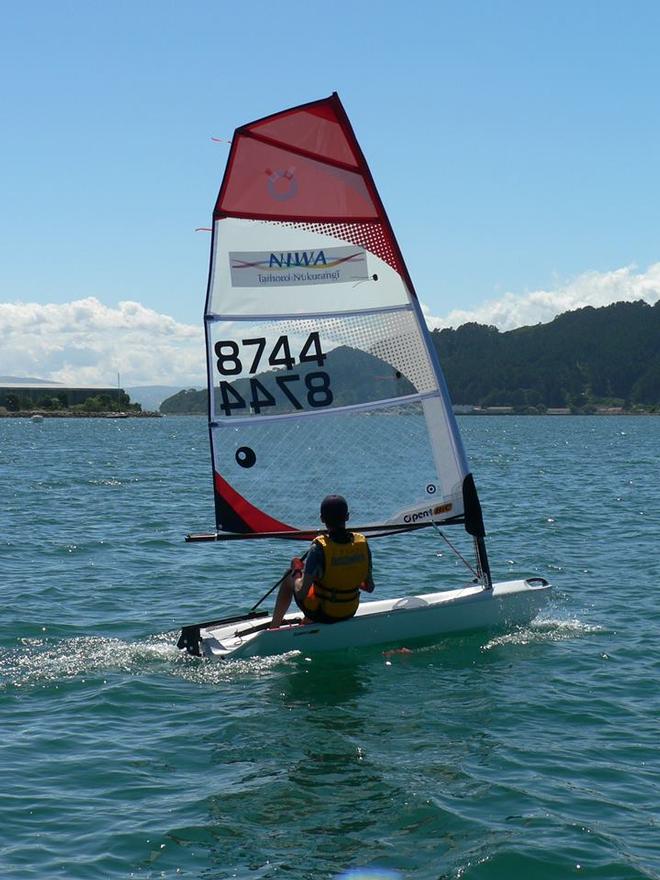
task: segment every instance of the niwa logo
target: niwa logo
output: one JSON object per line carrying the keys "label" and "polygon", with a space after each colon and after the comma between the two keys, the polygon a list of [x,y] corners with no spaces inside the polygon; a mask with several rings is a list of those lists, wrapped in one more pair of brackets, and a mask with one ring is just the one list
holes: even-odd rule
{"label": "niwa logo", "polygon": [[311,251],[271,253],[268,266],[269,269],[307,268],[321,266],[327,266],[328,264],[323,250],[317,251],[313,250]]}
{"label": "niwa logo", "polygon": [[247,260],[232,256],[231,270],[244,270],[275,271],[295,269],[304,269],[333,266],[345,261],[344,259],[328,260],[323,250],[303,251],[269,252],[267,258],[265,253],[260,260]]}

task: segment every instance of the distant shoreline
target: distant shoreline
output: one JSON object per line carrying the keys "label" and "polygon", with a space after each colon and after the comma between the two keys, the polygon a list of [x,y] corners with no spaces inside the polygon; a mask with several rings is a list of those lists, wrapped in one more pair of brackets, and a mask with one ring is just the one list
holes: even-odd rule
{"label": "distant shoreline", "polygon": [[[653,412],[649,411],[626,410],[585,412],[555,411],[542,412],[508,411],[492,411],[477,410],[466,412],[454,412],[454,416],[485,417],[503,416],[507,417],[520,416],[529,417],[540,416],[553,418],[566,416],[577,417],[583,417],[592,416],[601,417],[624,416],[628,417],[653,416],[660,416],[660,411]],[[207,418],[207,414],[200,412],[178,412],[174,413],[163,413],[162,416],[173,417],[194,417]],[[377,415],[401,415],[402,413],[375,410],[361,413],[366,416]]]}
{"label": "distant shoreline", "polygon": [[26,410],[15,412],[4,412],[0,413],[0,418],[24,418],[31,419],[36,416],[45,419],[59,418],[80,419],[96,418],[111,419],[142,418],[163,418],[163,413],[150,411],[144,412],[71,412],[64,410],[49,411],[41,410]]}
{"label": "distant shoreline", "polygon": [[454,415],[482,417],[503,416],[507,417],[514,416],[540,416],[553,418],[570,416],[571,417],[613,417],[624,416],[629,417],[652,416],[659,416],[660,412],[622,410],[617,412],[568,412],[564,413],[548,412],[541,413],[517,412],[495,413],[474,412],[472,413],[456,413]]}

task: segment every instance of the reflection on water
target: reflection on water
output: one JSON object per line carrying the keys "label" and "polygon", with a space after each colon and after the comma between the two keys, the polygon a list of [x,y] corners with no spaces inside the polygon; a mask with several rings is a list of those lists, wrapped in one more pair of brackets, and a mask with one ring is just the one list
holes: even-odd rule
{"label": "reflection on water", "polygon": [[[217,730],[204,734],[212,752],[211,777],[218,785],[206,800],[209,857],[219,870],[224,863],[239,864],[258,876],[305,880],[329,876],[329,870],[371,865],[387,871],[419,870],[441,862],[467,832],[453,813],[455,801],[475,794],[479,784],[460,767],[466,761],[485,766],[496,743],[485,730],[497,708],[498,665],[491,652],[482,653],[483,638],[458,639],[455,652],[443,644],[388,658],[376,650],[358,661],[338,654],[311,659],[300,656],[254,680],[253,708],[239,720],[217,718]],[[304,865],[295,855],[307,841]],[[402,690],[410,695],[408,701],[401,701]]]}
{"label": "reflection on water", "polygon": [[368,663],[357,659],[342,660],[342,656],[330,653],[325,657],[315,656],[310,658],[301,656],[300,661],[280,685],[282,689],[279,694],[287,708],[305,706],[315,711],[309,716],[312,720],[324,714],[317,711],[325,707],[356,706],[356,699],[367,691],[371,676]]}

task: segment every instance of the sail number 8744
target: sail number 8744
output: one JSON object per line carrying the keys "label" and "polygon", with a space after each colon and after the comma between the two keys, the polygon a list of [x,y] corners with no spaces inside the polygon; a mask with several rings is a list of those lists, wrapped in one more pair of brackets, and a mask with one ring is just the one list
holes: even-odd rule
{"label": "sail number 8744", "polygon": [[[330,385],[330,376],[324,370],[312,371],[301,375],[288,372],[283,376],[281,369],[272,374],[280,402],[284,403],[283,397],[297,410],[305,408],[300,397],[306,393],[307,404],[313,408],[329,406],[334,401]],[[217,357],[217,371],[226,376],[238,376],[244,371],[245,356],[252,361],[247,372],[256,374],[267,344],[266,337],[243,339],[240,344],[233,340],[221,340],[215,343],[214,350]],[[249,388],[249,401],[240,392],[247,391],[247,387],[238,389],[230,381],[222,380],[219,385],[221,400],[220,409],[229,417],[233,410],[249,409],[258,414],[265,408],[278,405],[278,400],[259,379],[251,378],[244,381]],[[267,358],[268,365],[291,371],[297,361],[292,355],[288,337],[283,335],[278,337]],[[327,356],[322,350],[318,331],[309,334],[298,355],[298,363],[315,363],[322,367]],[[304,391],[296,384],[304,381]]]}

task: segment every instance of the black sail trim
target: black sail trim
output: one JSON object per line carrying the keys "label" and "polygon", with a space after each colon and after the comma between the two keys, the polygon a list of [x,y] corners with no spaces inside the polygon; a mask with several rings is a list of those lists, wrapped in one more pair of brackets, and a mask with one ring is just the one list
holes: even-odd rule
{"label": "black sail trim", "polygon": [[481,506],[472,474],[470,473],[464,478],[462,488],[465,518],[465,527],[467,532],[475,537],[485,537],[485,530]]}

